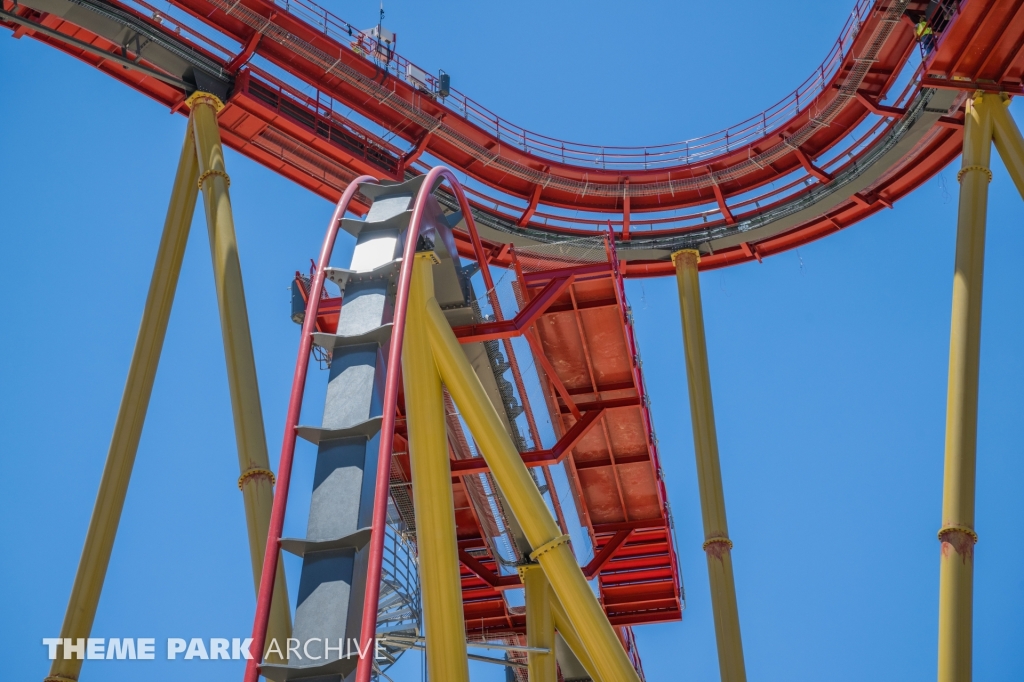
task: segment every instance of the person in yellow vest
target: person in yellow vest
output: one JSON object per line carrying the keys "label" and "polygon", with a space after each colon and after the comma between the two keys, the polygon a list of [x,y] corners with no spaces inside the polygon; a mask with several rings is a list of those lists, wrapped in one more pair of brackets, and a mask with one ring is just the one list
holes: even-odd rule
{"label": "person in yellow vest", "polygon": [[925,17],[923,15],[916,25],[915,32],[917,38],[921,44],[925,55],[930,53],[934,46],[934,36],[933,31]]}

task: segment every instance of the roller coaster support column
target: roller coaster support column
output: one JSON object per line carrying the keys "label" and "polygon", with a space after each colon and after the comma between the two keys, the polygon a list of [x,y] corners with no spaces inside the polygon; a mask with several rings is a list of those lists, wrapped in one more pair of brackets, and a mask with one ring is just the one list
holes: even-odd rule
{"label": "roller coaster support column", "polygon": [[552,593],[550,605],[553,623],[558,632],[575,655],[593,682],[604,682],[597,672],[596,668],[580,638],[556,596]]}
{"label": "roller coaster support column", "polygon": [[[273,500],[273,475],[270,470],[246,305],[228,188],[229,180],[225,167],[216,114],[224,105],[213,95],[197,92],[189,100],[199,174],[199,186],[203,193],[221,322],[240,469],[239,486],[243,494],[255,591],[258,591]],[[280,643],[289,637],[291,629],[283,565],[278,565],[267,640],[277,638]]]}
{"label": "roller coaster support column", "polygon": [[977,413],[983,270],[988,187],[991,177],[989,165],[993,132],[992,109],[1003,106],[997,96],[978,96],[967,102],[961,170],[958,174],[960,190],[953,293],[947,407],[942,525],[939,535],[941,543],[939,614],[938,682],[968,682],[972,675],[972,625],[974,548],[977,538],[974,526]]}
{"label": "roller coaster support column", "polygon": [[1010,100],[1006,99],[1000,107],[994,104],[990,107],[993,121],[993,134],[995,146],[1008,170],[1019,192],[1024,198],[1024,138],[1007,110]]}
{"label": "roller coaster support column", "polygon": [[451,682],[468,682],[469,674],[452,490],[442,386],[426,334],[425,320],[426,302],[434,297],[432,265],[436,260],[434,253],[416,253],[414,264],[402,357],[416,526],[426,646],[427,679]]}
{"label": "roller coaster support column", "polygon": [[557,682],[557,669],[555,651],[555,632],[551,608],[552,596],[550,585],[542,570],[538,564],[527,564],[518,569],[525,589],[527,646],[531,648],[547,649],[548,653],[528,651],[528,674],[529,682]]}
{"label": "roller coaster support column", "polygon": [[694,250],[683,250],[673,254],[680,300],[690,406],[705,538],[704,547],[707,558],[721,678],[722,682],[744,682],[746,678],[731,557],[732,542],[728,537],[725,507],[711,389],[698,272],[699,253]]}
{"label": "roller coaster support column", "polygon": [[601,678],[618,682],[639,682],[639,678],[607,617],[585,578],[568,544],[568,537],[562,534],[485,391],[461,348],[436,300],[432,299],[426,302],[427,332],[441,378],[458,406],[499,486],[533,550],[529,557],[540,564]]}
{"label": "roller coaster support column", "polygon": [[[182,149],[169,206],[140,326],[96,501],[61,631],[61,638],[73,640],[87,638],[90,634],[112,549],[148,407],[198,194],[197,184],[198,168],[190,129]],[[52,664],[47,682],[66,682],[78,679],[82,665],[82,658],[64,658],[60,656]]]}

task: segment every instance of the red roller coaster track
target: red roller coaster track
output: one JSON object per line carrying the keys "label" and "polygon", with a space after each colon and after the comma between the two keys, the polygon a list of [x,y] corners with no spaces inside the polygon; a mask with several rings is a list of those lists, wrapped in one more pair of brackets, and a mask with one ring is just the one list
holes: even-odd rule
{"label": "red roller coaster track", "polygon": [[[522,453],[528,467],[565,463],[594,556],[583,572],[596,579],[605,610],[627,640],[629,625],[677,619],[683,609],[671,524],[622,277],[671,274],[670,253],[683,247],[700,249],[704,270],[762,258],[840,231],[898,200],[935,175],[961,152],[963,94],[977,90],[1024,95],[1024,0],[859,0],[827,58],[801,86],[761,114],[717,133],[676,143],[642,147],[607,147],[556,140],[521,128],[494,114],[347,23],[307,0],[170,0],[171,11],[158,10],[141,0],[3,0],[0,24],[71,54],[177,112],[187,113],[186,98],[197,89],[215,93],[226,102],[218,120],[225,144],[333,202],[361,175],[400,182],[442,161],[474,180],[464,197],[454,178],[436,197],[453,214],[470,206],[456,233],[459,253],[480,263],[515,268],[518,315],[454,330],[464,344],[524,335],[545,377],[544,396],[558,442],[550,449]],[[452,445],[452,464],[466,621],[470,634],[523,633],[524,616],[510,609],[501,592],[520,584],[515,575],[502,575],[497,555],[472,507],[469,479],[488,470],[479,458]],[[601,260],[560,267],[525,261],[534,245],[610,235]],[[410,480],[400,388],[395,377],[388,382],[395,408],[384,431],[394,439],[391,487]],[[342,301],[319,296],[304,331],[333,329]],[[922,16],[935,28],[935,46],[925,55],[916,42],[914,25]],[[365,213],[370,200],[352,189],[350,208]],[[302,374],[311,343],[304,333],[296,377]],[[321,286],[329,247],[323,253],[314,292]],[[387,481],[378,481],[378,499],[387,498]],[[521,384],[510,344],[505,354]],[[275,511],[278,534],[283,507]]]}
{"label": "red roller coaster track", "polygon": [[[1024,60],[1024,14],[1019,0],[859,1],[826,59],[801,86],[761,114],[717,133],[678,143],[633,148],[578,144],[557,140],[522,129],[454,90],[442,98],[437,79],[309,0],[276,3],[265,0],[174,0],[168,13],[142,0],[5,0],[0,23],[82,59],[178,112],[191,89],[217,82],[228,104],[220,118],[224,139],[232,147],[332,201],[360,172],[395,181],[424,170],[423,154],[463,171],[480,185],[469,191],[485,242],[495,263],[508,266],[506,243],[523,245],[616,230],[625,276],[652,276],[670,273],[669,253],[684,246],[703,250],[702,268],[714,268],[771,255],[828,235],[889,206],[937,173],[960,152],[959,91],[986,90],[1020,94]],[[918,65],[915,59],[914,18],[928,13],[936,29],[936,48]],[[370,123],[364,126],[337,113],[349,107]],[[571,218],[566,207],[593,213]],[[316,88],[315,97],[302,94],[298,87]],[[468,256],[472,248],[466,238],[460,244]]]}

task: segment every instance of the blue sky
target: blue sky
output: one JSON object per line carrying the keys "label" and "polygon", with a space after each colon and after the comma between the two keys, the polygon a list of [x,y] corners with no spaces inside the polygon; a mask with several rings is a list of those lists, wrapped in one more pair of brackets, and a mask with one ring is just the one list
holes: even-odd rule
{"label": "blue sky", "polygon": [[[750,680],[914,680],[935,678],[938,562],[949,316],[957,194],[955,169],[948,169],[888,212],[795,252],[701,276],[709,351],[747,670]],[[5,521],[5,548],[0,557],[0,648],[9,680],[43,679],[49,666],[40,639],[58,635],[131,355],[186,120],[53,49],[0,35],[0,61],[4,66],[0,179],[5,201],[0,241],[0,462],[0,515]],[[388,2],[386,24],[399,34],[399,50],[419,64],[451,72],[454,85],[517,124],[554,136],[608,144],[667,142],[716,130],[771,105],[805,78],[827,53],[850,9],[849,3],[544,3],[531,0],[514,4]],[[224,363],[204,219],[195,219],[150,410],[94,630],[102,637],[245,637],[252,623],[253,596]],[[986,265],[978,455],[974,676],[991,681],[1024,679],[1024,544],[1019,541],[1024,469],[1019,429],[1024,408],[1024,323],[1021,318],[1023,203],[994,154]],[[674,281],[662,279],[628,283],[677,529],[688,607],[683,622],[637,628],[648,680],[716,680],[717,668]],[[227,159],[271,458],[276,464],[298,332],[289,318],[288,280],[317,254],[331,205],[232,152]],[[86,662],[83,680],[223,680],[241,676],[238,662]],[[356,25],[376,23],[376,3],[327,3]],[[410,655],[399,680],[419,680],[419,658]],[[500,670],[474,666],[474,680],[500,680]],[[345,265],[352,245],[347,240],[335,251],[335,263]]]}

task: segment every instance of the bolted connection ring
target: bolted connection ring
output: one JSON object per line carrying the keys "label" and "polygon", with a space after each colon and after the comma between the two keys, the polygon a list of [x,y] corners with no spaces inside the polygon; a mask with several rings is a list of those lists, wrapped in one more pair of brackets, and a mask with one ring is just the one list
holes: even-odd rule
{"label": "bolted connection ring", "polygon": [[211,106],[215,112],[220,112],[225,106],[221,100],[213,94],[197,90],[185,100],[185,104],[191,109],[195,109],[197,104],[203,104]]}
{"label": "bolted connection ring", "polygon": [[972,538],[973,541],[976,545],[979,541],[977,533],[973,529],[963,526],[953,525],[955,526],[948,526],[941,528],[938,534],[938,539],[943,542],[943,535],[950,532],[960,532],[965,534]]}
{"label": "bolted connection ring", "polygon": [[987,174],[988,180],[990,183],[993,177],[991,170],[987,167],[976,165],[963,167],[957,174],[957,181],[960,182],[964,174],[970,171],[981,171]]}
{"label": "bolted connection ring", "polygon": [[719,543],[727,545],[729,550],[733,550],[733,543],[729,538],[725,537],[715,537],[707,540],[703,543],[702,548],[705,552],[710,545]]}
{"label": "bolted connection ring", "polygon": [[672,253],[671,258],[672,263],[675,264],[676,260],[684,255],[688,257],[692,256],[695,260],[696,264],[700,262],[701,258],[699,250],[695,249],[682,249]]}
{"label": "bolted connection ring", "polygon": [[534,562],[529,563],[521,564],[516,566],[517,572],[521,581],[525,582],[526,577],[525,575],[529,570],[534,569],[540,569],[540,565]]}
{"label": "bolted connection ring", "polygon": [[206,171],[200,175],[198,182],[199,189],[202,189],[203,183],[209,176],[216,175],[222,176],[225,180],[227,186],[230,187],[230,178],[226,172],[220,170],[212,169]]}
{"label": "bolted connection ring", "polygon": [[269,478],[272,486],[276,484],[276,479],[272,471],[260,468],[251,468],[242,473],[237,482],[240,490],[242,490],[245,482],[251,478],[259,476],[265,476]]}
{"label": "bolted connection ring", "polygon": [[535,550],[529,555],[530,559],[535,560],[540,556],[570,541],[570,537],[567,535],[562,535],[551,540],[545,543]]}

